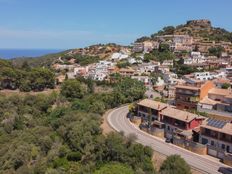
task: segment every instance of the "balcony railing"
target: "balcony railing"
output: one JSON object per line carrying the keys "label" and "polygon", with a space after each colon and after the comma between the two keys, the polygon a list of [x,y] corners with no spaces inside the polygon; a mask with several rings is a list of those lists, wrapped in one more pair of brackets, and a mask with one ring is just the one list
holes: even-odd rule
{"label": "balcony railing", "polygon": [[202,134],[202,135],[216,139],[218,139],[218,135],[217,134],[213,135],[209,133],[207,133],[203,131]]}
{"label": "balcony railing", "polygon": [[198,96],[201,95],[197,92],[198,93],[192,92],[178,91],[176,91],[176,95],[183,95],[194,96]]}

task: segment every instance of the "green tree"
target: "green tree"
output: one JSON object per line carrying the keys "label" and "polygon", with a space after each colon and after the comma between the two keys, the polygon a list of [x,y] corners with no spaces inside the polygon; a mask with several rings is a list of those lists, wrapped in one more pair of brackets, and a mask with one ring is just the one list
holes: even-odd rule
{"label": "green tree", "polygon": [[227,89],[231,87],[231,84],[227,83],[223,83],[225,84],[222,84],[222,89]]}
{"label": "green tree", "polygon": [[72,99],[77,98],[81,98],[83,97],[85,93],[85,89],[84,88],[80,82],[76,80],[67,80],[62,84],[61,89],[61,94],[67,98]]}
{"label": "green tree", "polygon": [[43,88],[54,88],[55,86],[55,74],[50,70],[46,68],[34,68],[28,73],[27,74],[27,78],[30,80],[31,84],[31,88],[32,90],[36,90],[41,91],[45,89]]}
{"label": "green tree", "polygon": [[166,35],[170,35],[174,34],[175,28],[174,26],[167,26],[163,28],[163,30]]}
{"label": "green tree", "polygon": [[140,82],[134,79],[128,78],[126,78],[119,82],[114,89],[115,92],[118,92],[122,94],[125,99],[125,102],[131,102],[135,100],[137,100],[143,98],[145,91],[146,90],[142,82]]}
{"label": "green tree", "polygon": [[86,84],[87,82],[88,90],[89,93],[94,93],[94,89],[95,91],[94,86],[94,81],[90,78],[88,78]]}
{"label": "green tree", "polygon": [[67,159],[70,161],[80,161],[82,156],[83,155],[79,152],[71,152],[67,154]]}
{"label": "green tree", "polygon": [[219,46],[220,47],[212,47],[208,49],[210,55],[215,56],[217,56],[219,58],[221,55],[223,51],[225,51],[223,47]]}
{"label": "green tree", "polygon": [[130,64],[128,61],[124,60],[120,61],[119,61],[116,66],[119,68],[125,68],[131,65]]}
{"label": "green tree", "polygon": [[162,43],[162,44],[159,45],[159,52],[166,52],[170,51],[170,46],[167,44]]}
{"label": "green tree", "polygon": [[144,36],[142,37],[137,39],[135,42],[139,42],[137,43],[147,41],[151,39],[150,37]]}
{"label": "green tree", "polygon": [[160,171],[161,174],[191,174],[191,169],[189,165],[185,162],[185,160],[178,155],[172,155],[166,158],[168,159],[165,160],[161,166]]}
{"label": "green tree", "polygon": [[144,60],[148,62],[151,60],[155,60],[161,62],[163,62],[165,60],[171,60],[175,59],[176,55],[175,57],[174,53],[170,50],[170,46],[167,44],[160,44],[158,49],[155,49],[151,51],[153,52],[144,55]]}
{"label": "green tree", "polygon": [[31,91],[31,88],[30,81],[26,79],[22,80],[20,82],[19,90],[23,92],[27,92]]}

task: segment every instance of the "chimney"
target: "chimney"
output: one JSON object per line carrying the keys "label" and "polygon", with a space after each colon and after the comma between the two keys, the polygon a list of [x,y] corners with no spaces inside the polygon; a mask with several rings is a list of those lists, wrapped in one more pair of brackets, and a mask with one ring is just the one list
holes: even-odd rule
{"label": "chimney", "polygon": [[188,116],[187,114],[186,120],[188,120]]}

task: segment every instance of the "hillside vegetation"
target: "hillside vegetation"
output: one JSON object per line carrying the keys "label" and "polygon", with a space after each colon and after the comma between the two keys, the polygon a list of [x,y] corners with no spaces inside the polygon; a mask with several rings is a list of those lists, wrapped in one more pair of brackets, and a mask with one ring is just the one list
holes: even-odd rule
{"label": "hillside vegetation", "polygon": [[169,35],[189,35],[194,37],[195,38],[201,38],[204,40],[216,41],[217,42],[221,41],[232,42],[232,32],[230,32],[222,28],[212,26],[210,21],[208,20],[194,20],[190,21],[187,21],[187,23],[176,26],[167,26],[163,28],[163,29],[153,34],[149,37],[150,36],[144,36],[140,38],[137,39],[137,42],[141,42],[142,41],[155,39],[156,36]]}
{"label": "hillside vegetation", "polygon": [[46,68],[39,67],[35,68],[30,68],[27,64],[23,64],[21,68],[18,68],[12,65],[13,64],[9,61],[3,60],[0,59],[0,90],[3,89],[9,89],[13,90],[16,89],[20,89],[20,91],[28,92],[32,90],[35,91],[42,91],[47,88],[53,89],[55,86],[55,75],[50,69]]}
{"label": "hillside vegetation", "polygon": [[[70,59],[68,58],[73,58],[77,59],[77,64],[79,59],[80,60],[82,65],[86,65],[90,62],[96,62],[96,60],[104,59],[109,57],[113,54],[111,53],[117,52],[121,50],[121,48],[126,48],[126,46],[123,46],[112,43],[108,43],[110,44],[100,44],[89,46],[89,47],[74,49],[67,50],[59,53],[44,55],[45,56],[35,57],[32,58],[28,57],[16,58],[11,60],[12,64],[17,67],[21,67],[26,61],[28,65],[32,67],[49,67],[54,63],[60,60],[59,59],[59,58]],[[90,60],[95,58],[95,61]],[[89,59],[87,60],[84,59]]]}
{"label": "hillside vegetation", "polygon": [[[46,173],[93,173],[96,169],[96,173],[107,168],[107,164],[111,162],[118,162],[120,166],[114,165],[115,170],[120,169],[134,172],[138,170],[147,173],[155,173],[151,160],[152,154],[152,150],[139,144],[133,143],[133,139],[125,138],[121,135],[113,133],[106,136],[102,135],[101,124],[101,114],[107,109],[141,98],[146,90],[141,83],[131,79],[125,79],[113,88],[113,92],[104,94],[87,93],[89,89],[88,85],[76,80],[67,81],[62,85],[61,94],[53,93],[49,95],[38,95],[32,96],[28,95],[22,96],[0,96],[0,173],[33,173],[37,174]],[[127,89],[126,93],[121,92]]]}

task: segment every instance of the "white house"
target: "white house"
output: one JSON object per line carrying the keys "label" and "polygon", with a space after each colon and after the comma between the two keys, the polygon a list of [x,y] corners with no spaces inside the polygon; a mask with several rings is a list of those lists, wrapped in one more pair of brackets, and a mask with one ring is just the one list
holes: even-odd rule
{"label": "white house", "polygon": [[223,70],[217,70],[211,73],[214,77],[216,79],[222,79],[226,78],[226,72]]}
{"label": "white house", "polygon": [[89,66],[82,66],[84,67],[80,66],[79,67],[75,67],[74,70],[74,74],[77,76],[82,76],[86,75],[89,71]]}
{"label": "white house", "polygon": [[103,81],[107,76],[107,74],[100,72],[94,72],[96,73],[92,75],[92,79],[98,81]]}
{"label": "white house", "polygon": [[187,65],[193,64],[193,60],[190,58],[185,58],[184,60],[184,64]]}
{"label": "white house", "polygon": [[162,64],[164,66],[173,66],[173,60],[164,60]]}
{"label": "white house", "polygon": [[170,85],[177,84],[178,78],[177,74],[171,72],[167,72],[163,74],[163,76],[164,82]]}
{"label": "white house", "polygon": [[204,57],[198,58],[200,57],[195,57],[191,58],[185,58],[184,60],[184,64],[188,65],[193,64],[199,64],[203,63],[207,61]]}
{"label": "white house", "polygon": [[140,73],[149,73],[154,72],[156,65],[149,63],[144,63],[140,65],[139,65],[138,69]]}
{"label": "white house", "polygon": [[149,85],[150,81],[150,77],[146,76],[131,76],[132,79],[135,79],[144,83],[144,85]]}
{"label": "white house", "polygon": [[130,63],[131,64],[142,63],[142,61],[131,57],[128,59],[129,64]]}
{"label": "white house", "polygon": [[165,85],[165,84],[164,80],[160,77],[159,76],[155,85],[157,86],[161,86]]}
{"label": "white house", "polygon": [[95,65],[98,66],[113,66],[115,64],[110,61],[100,61]]}
{"label": "white house", "polygon": [[206,80],[211,80],[215,77],[213,75],[208,72],[198,72],[194,73],[194,78],[197,80],[205,81]]}
{"label": "white house", "polygon": [[201,57],[201,53],[200,52],[196,52],[192,51],[191,53],[191,57]]}
{"label": "white house", "polygon": [[118,53],[113,53],[111,57],[111,60],[114,61],[119,61],[124,59],[128,59],[126,58],[130,57],[126,54],[121,53],[117,52]]}

